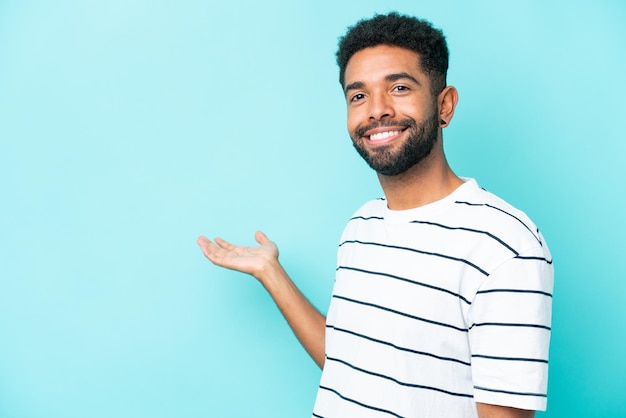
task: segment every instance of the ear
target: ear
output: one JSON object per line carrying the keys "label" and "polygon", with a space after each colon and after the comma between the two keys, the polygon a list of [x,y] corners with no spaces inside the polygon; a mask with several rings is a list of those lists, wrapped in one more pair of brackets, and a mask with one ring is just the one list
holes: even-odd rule
{"label": "ear", "polygon": [[454,116],[454,112],[458,101],[458,92],[455,87],[451,86],[446,86],[438,96],[438,104],[440,127],[447,127]]}

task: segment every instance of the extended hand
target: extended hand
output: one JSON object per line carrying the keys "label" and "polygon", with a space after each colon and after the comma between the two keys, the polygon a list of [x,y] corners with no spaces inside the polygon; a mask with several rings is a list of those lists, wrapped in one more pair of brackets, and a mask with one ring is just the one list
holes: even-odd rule
{"label": "extended hand", "polygon": [[325,358],[324,354],[325,334],[325,318],[303,295],[291,280],[278,261],[278,250],[275,244],[267,238],[265,234],[259,231],[255,235],[255,239],[260,245],[252,247],[236,246],[220,238],[216,238],[212,241],[202,236],[197,241],[204,254],[213,264],[226,268],[250,274],[257,278],[270,294],[285,317],[298,339],[320,368],[323,368]]}
{"label": "extended hand", "polygon": [[215,238],[214,242],[202,236],[198,238],[197,242],[206,257],[215,265],[253,275],[258,278],[268,265],[277,261],[278,255],[278,250],[276,245],[271,241],[267,237],[263,232],[258,231],[255,235],[255,240],[261,245],[253,247],[236,246],[220,238]]}

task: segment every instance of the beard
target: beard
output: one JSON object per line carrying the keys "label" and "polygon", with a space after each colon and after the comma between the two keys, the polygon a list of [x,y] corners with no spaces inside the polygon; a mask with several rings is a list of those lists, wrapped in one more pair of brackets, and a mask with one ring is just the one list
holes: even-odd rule
{"label": "beard", "polygon": [[[431,153],[438,136],[438,118],[434,115],[419,124],[412,118],[407,118],[400,121],[382,121],[358,128],[352,135],[353,145],[357,151],[370,167],[378,173],[387,176],[395,176],[405,172],[426,158]],[[387,126],[400,126],[406,128],[409,134],[407,139],[397,150],[393,150],[393,144],[380,146],[372,150],[366,149],[364,135],[368,130]]]}

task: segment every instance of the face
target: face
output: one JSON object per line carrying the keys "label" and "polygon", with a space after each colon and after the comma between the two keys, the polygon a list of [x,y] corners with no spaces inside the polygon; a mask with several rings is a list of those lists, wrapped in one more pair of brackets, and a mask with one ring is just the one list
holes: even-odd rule
{"label": "face", "polygon": [[350,58],[345,71],[345,89],[348,112],[348,129],[356,149],[369,165],[379,174],[390,176],[401,174],[417,164],[429,155],[438,137],[438,123],[436,99],[432,94],[428,77],[419,67],[419,56],[414,52],[404,48],[381,45],[364,49],[356,53]]}

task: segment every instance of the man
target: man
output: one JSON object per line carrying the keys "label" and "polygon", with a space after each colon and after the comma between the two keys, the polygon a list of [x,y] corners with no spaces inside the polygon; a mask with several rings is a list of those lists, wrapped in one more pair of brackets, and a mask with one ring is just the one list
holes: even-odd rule
{"label": "man", "polygon": [[455,88],[447,85],[448,51],[443,33],[425,21],[393,13],[358,22],[340,41],[337,56],[347,107],[348,130],[357,151],[377,173],[385,197],[364,204],[348,222],[339,247],[336,281],[327,318],[320,314],[300,292],[279,264],[277,247],[261,232],[256,232],[257,247],[239,247],[218,238],[213,242],[201,236],[198,242],[207,258],[214,264],[254,275],[267,289],[302,344],[323,371],[313,417],[530,417],[546,407],[547,371],[553,277],[551,256],[539,231],[524,214],[478,186],[474,180],[457,177],[449,167],[444,154],[442,129],[450,123],[459,97]]}

